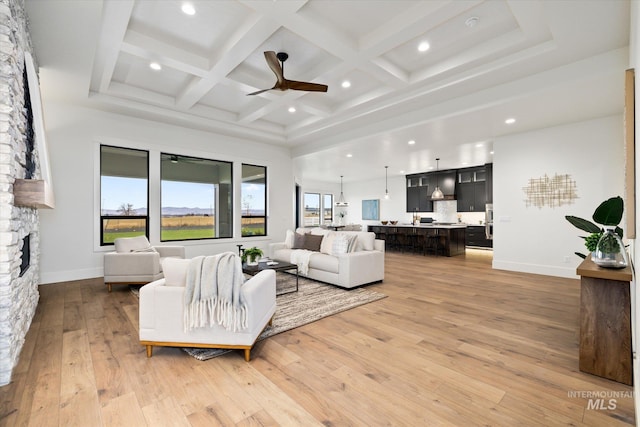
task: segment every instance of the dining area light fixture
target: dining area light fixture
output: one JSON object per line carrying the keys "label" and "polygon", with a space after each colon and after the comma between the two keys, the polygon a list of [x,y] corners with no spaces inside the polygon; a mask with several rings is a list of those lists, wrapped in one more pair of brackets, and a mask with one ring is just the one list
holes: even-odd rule
{"label": "dining area light fixture", "polygon": [[348,207],[348,202],[346,202],[344,197],[343,190],[343,175],[341,175],[340,178],[340,194],[338,198],[335,203],[336,208],[337,207]]}
{"label": "dining area light fixture", "polygon": [[385,193],[384,198],[385,200],[389,200],[390,196],[389,197],[388,186],[388,166],[385,166]]}
{"label": "dining area light fixture", "polygon": [[444,195],[442,191],[439,188],[439,180],[438,176],[439,166],[439,162],[440,158],[436,158],[437,165],[436,168],[436,187],[432,194],[431,195],[431,199],[434,200],[440,200],[444,199]]}

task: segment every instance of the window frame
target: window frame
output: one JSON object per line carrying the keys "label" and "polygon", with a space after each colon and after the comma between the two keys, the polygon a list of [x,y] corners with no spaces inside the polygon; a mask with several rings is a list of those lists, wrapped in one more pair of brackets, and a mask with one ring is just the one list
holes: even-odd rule
{"label": "window frame", "polygon": [[[311,227],[323,225],[320,223],[322,216],[322,194],[319,192],[304,192],[303,195],[302,211],[303,227]],[[318,224],[308,224],[306,220],[306,214],[307,210],[306,199],[307,195],[316,195],[318,198]]]}
{"label": "window frame", "polygon": [[[322,195],[322,209],[321,209],[323,216],[322,215],[323,223],[324,224],[328,220],[332,223],[333,223],[335,211],[334,206],[334,197],[333,193],[325,193],[323,194]],[[330,208],[330,216],[328,219],[326,216],[326,210]],[[326,200],[327,197],[330,197],[330,201],[327,209]]]}
{"label": "window frame", "polygon": [[[99,191],[100,195],[99,202],[99,223],[100,247],[110,246],[114,245],[114,242],[105,242],[104,235],[104,223],[105,219],[134,219],[144,218],[145,225],[144,226],[145,230],[144,235],[149,240],[149,210],[150,188],[150,154],[149,150],[134,148],[117,146],[106,144],[99,144]],[[146,153],[147,172],[146,179],[146,215],[138,215],[134,216],[122,215],[103,215],[102,196],[103,190],[102,186],[103,168],[103,147],[119,149],[120,150],[134,151]]]}
{"label": "window frame", "polygon": [[[242,187],[244,183],[243,172],[244,174],[244,166],[247,166],[259,168],[264,168],[264,215],[244,215],[243,210],[241,205],[240,214],[240,237],[263,237],[268,235],[268,223],[267,219],[268,205],[268,171],[266,166],[262,165],[258,165],[246,163],[241,163],[241,175],[240,192],[241,204],[243,196],[242,191]],[[245,235],[243,231],[243,220],[246,218],[262,218],[264,225],[264,234],[251,234]]]}
{"label": "window frame", "polygon": [[[234,199],[233,195],[234,183],[234,162],[180,154],[172,153],[161,151],[159,154],[159,177],[158,181],[159,203],[159,238],[160,242],[176,242],[197,241],[208,240],[233,239],[234,221]],[[162,211],[163,207],[162,197],[163,198],[162,186],[163,182],[163,156],[177,156],[177,158],[184,158],[222,163],[229,165],[230,185],[229,183],[230,195],[230,199],[229,203],[230,209],[229,213],[230,221],[229,228],[230,232],[228,236],[216,236],[216,223],[214,223],[214,237],[201,237],[178,239],[163,239],[163,227],[162,223],[163,215]],[[219,188],[220,182],[210,183],[217,188],[214,194],[216,198],[215,201],[216,209],[213,217],[215,221],[218,221],[219,215]],[[179,181],[187,183],[189,181]]]}

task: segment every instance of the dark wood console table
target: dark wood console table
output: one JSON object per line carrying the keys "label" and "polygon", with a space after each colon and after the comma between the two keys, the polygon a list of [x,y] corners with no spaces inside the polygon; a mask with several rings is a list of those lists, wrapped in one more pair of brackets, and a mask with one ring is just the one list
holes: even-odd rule
{"label": "dark wood console table", "polygon": [[630,284],[632,277],[631,267],[627,267],[623,269],[610,269],[598,267],[588,256],[577,269],[577,274],[581,276],[579,370],[585,372],[629,385],[633,385]]}

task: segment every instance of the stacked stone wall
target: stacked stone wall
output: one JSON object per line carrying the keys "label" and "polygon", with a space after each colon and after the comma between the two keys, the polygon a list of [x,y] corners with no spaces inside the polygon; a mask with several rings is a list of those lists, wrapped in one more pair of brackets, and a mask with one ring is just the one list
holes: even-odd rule
{"label": "stacked stone wall", "polygon": [[[23,75],[25,50],[33,53],[29,34],[27,18],[22,0],[0,0],[0,385],[8,384],[11,380],[12,371],[18,361],[25,337],[31,324],[39,298],[38,288],[39,278],[39,217],[38,210],[14,206],[13,186],[14,180],[25,178],[27,153],[26,144],[26,118]],[[20,277],[20,271],[23,237],[30,235],[30,266]],[[35,178],[39,177],[39,168],[37,164]]]}

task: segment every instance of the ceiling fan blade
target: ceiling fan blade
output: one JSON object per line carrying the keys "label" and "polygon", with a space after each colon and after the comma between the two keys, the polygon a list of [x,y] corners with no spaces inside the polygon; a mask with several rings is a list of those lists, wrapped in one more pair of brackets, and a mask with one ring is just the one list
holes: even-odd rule
{"label": "ceiling fan blade", "polygon": [[289,89],[296,90],[306,91],[327,92],[328,88],[327,85],[308,82],[303,82],[290,80],[286,80],[287,85]]}
{"label": "ceiling fan blade", "polygon": [[271,89],[266,89],[257,91],[252,93],[248,93],[247,96],[253,95],[257,95],[262,93],[273,89],[274,88],[269,88]]}
{"label": "ceiling fan blade", "polygon": [[274,51],[265,51],[264,54],[266,60],[269,66],[276,76],[277,77],[278,85],[281,85],[285,80],[282,67]]}

